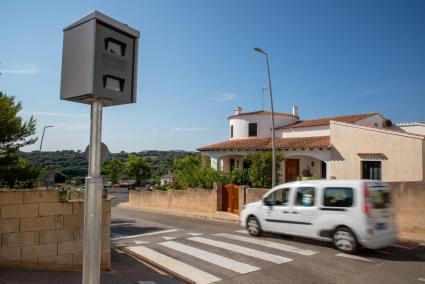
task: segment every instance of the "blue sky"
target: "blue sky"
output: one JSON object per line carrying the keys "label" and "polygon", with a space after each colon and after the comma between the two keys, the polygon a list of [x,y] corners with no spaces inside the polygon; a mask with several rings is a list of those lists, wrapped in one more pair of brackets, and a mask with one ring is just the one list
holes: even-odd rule
{"label": "blue sky", "polygon": [[[92,10],[98,10],[141,31],[138,85],[138,102],[134,104],[104,108],[103,140],[112,152],[155,149],[164,150],[176,149],[193,150],[197,147],[226,139],[228,135],[228,116],[232,114],[235,106],[241,106],[244,111],[261,110],[261,89],[267,82],[263,57],[253,51],[257,45],[268,52],[270,61],[275,111],[290,112],[292,104],[299,106],[302,119],[377,111],[396,122],[411,121],[425,121],[424,107],[425,103],[425,1],[376,1],[228,1],[224,0],[204,1],[122,1],[0,1],[0,73],[0,90],[14,96],[23,103],[23,117],[33,114],[37,121],[39,136],[44,125],[55,125],[47,130],[43,150],[84,149],[89,141],[89,106],[59,100],[63,28]],[[38,149],[39,142],[23,150]]]}

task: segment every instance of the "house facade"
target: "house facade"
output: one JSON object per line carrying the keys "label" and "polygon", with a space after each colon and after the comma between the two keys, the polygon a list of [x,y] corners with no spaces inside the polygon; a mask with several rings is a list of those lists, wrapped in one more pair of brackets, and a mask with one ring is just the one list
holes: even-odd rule
{"label": "house facade", "polygon": [[[405,123],[393,125],[392,121],[377,113],[370,113],[339,116],[307,120],[300,119],[297,107],[293,107],[292,113],[275,112],[275,142],[277,152],[283,155],[284,159],[280,166],[280,182],[288,182],[304,176],[315,176],[319,178],[354,179],[379,179],[389,182],[414,181],[423,181],[425,173],[425,123]],[[252,152],[264,150],[271,150],[271,113],[267,111],[243,112],[240,107],[236,107],[234,114],[228,117],[229,125],[229,139],[224,141],[198,148],[202,155],[203,164],[210,163],[211,167],[228,172],[234,169],[242,169],[248,166],[244,158]]]}

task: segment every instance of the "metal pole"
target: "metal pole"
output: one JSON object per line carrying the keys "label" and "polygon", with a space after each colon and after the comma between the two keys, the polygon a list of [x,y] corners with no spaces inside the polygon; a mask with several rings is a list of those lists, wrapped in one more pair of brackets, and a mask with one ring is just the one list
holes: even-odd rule
{"label": "metal pole", "polygon": [[101,139],[102,113],[102,102],[97,101],[93,101],[91,107],[91,120],[90,139],[88,177],[86,179],[86,187],[84,207],[84,229],[83,252],[83,284],[96,284],[100,282],[100,267],[101,245],[101,227],[102,205],[102,196],[103,182],[100,173]]}
{"label": "metal pole", "polygon": [[274,116],[274,110],[273,105],[272,90],[271,79],[269,66],[269,62],[267,53],[264,52],[266,58],[269,87],[270,96],[271,110],[272,133],[272,187],[274,187],[276,183],[276,169],[275,144],[275,135]]}
{"label": "metal pole", "polygon": [[39,149],[40,153],[41,151],[43,142],[46,128],[54,127],[52,126],[45,126],[43,130],[42,138],[41,141]]}

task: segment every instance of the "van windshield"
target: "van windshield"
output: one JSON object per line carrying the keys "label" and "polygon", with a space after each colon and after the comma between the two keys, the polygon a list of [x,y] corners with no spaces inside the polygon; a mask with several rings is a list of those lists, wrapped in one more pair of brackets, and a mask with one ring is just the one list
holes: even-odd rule
{"label": "van windshield", "polygon": [[381,209],[390,207],[391,202],[390,199],[390,194],[387,188],[382,186],[383,187],[373,187],[369,188],[369,192],[371,199],[370,199],[372,203],[374,209]]}

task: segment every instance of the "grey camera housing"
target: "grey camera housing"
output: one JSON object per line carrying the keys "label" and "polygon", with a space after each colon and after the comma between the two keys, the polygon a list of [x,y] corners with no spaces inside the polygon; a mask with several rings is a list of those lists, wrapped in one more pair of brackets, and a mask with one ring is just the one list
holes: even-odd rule
{"label": "grey camera housing", "polygon": [[89,104],[94,100],[100,100],[106,106],[132,103],[136,103],[137,87],[137,74],[138,48],[140,32],[101,13],[94,11],[64,29],[64,36],[62,60],[61,86],[60,99]]}

